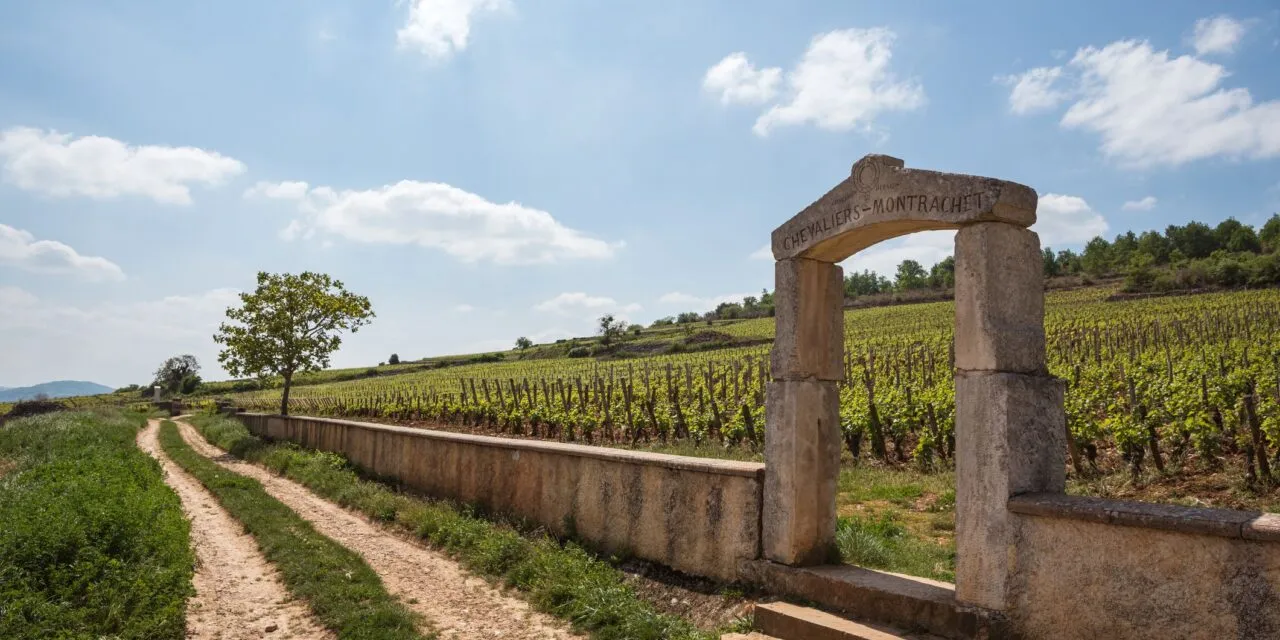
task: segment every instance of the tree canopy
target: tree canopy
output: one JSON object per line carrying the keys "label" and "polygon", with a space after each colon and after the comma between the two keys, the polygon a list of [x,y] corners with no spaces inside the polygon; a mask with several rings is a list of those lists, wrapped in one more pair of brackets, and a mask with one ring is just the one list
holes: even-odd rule
{"label": "tree canopy", "polygon": [[169,394],[193,392],[200,382],[198,374],[200,366],[196,358],[189,354],[168,358],[155,372],[153,383]]}
{"label": "tree canopy", "polygon": [[232,376],[280,376],[284,382],[280,413],[287,416],[289,391],[295,374],[328,368],[331,354],[341,346],[341,331],[356,332],[375,317],[369,299],[347,291],[342,283],[325,274],[307,272],[297,275],[259,272],[255,292],[240,294],[241,306],[226,309],[229,322],[221,325],[213,340],[225,347],[219,354],[219,361]]}

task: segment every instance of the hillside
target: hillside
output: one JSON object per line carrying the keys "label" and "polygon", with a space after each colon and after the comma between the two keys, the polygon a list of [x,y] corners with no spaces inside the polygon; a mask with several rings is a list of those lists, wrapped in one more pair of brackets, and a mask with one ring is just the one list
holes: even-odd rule
{"label": "hillside", "polygon": [[50,398],[57,398],[94,395],[106,393],[110,393],[113,389],[104,385],[85,381],[73,381],[65,380],[47,382],[27,387],[7,388],[0,388],[0,402],[13,402],[33,398],[42,394]]}

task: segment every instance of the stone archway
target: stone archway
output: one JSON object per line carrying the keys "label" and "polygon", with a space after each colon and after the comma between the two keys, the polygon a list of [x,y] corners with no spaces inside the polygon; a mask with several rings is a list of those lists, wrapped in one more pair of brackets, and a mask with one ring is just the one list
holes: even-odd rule
{"label": "stone archway", "polygon": [[767,388],[766,476],[764,492],[763,558],[792,566],[827,563],[834,551],[835,503],[841,446],[837,384],[843,376],[843,273],[837,263],[878,242],[918,231],[956,228],[956,351],[957,600],[1001,612],[1009,607],[1006,589],[1014,530],[1006,504],[1010,496],[1031,491],[1064,491],[1065,423],[1062,382],[1046,373],[1042,261],[1038,236],[1028,229],[1036,220],[1037,193],[1027,186],[998,179],[904,168],[902,159],[870,154],[854,164],[849,178],[772,232],[777,330],[772,356],[772,379]]}

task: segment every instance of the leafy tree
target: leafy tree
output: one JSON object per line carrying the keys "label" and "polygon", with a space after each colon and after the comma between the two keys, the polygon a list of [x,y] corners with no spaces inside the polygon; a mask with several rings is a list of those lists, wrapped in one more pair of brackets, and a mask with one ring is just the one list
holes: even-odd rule
{"label": "leafy tree", "polygon": [[1081,265],[1083,270],[1092,275],[1104,275],[1110,271],[1112,259],[1110,243],[1098,235],[1087,243],[1081,256]]}
{"label": "leafy tree", "polygon": [[1042,252],[1043,274],[1046,277],[1054,277],[1060,275],[1061,271],[1061,266],[1057,260],[1057,256],[1050,247],[1045,247]]}
{"label": "leafy tree", "polygon": [[1262,227],[1259,233],[1259,239],[1265,251],[1270,252],[1274,252],[1280,248],[1280,214],[1273,214]]}
{"label": "leafy tree", "polygon": [[200,382],[198,375],[200,366],[196,358],[189,354],[168,358],[156,371],[154,377],[154,383],[170,394],[177,393],[191,393]]}
{"label": "leafy tree", "polygon": [[695,323],[702,319],[701,315],[695,312],[683,312],[678,315],[676,321],[679,324],[684,324]]}
{"label": "leafy tree", "polygon": [[1223,221],[1215,228],[1214,233],[1220,246],[1231,252],[1247,252],[1256,253],[1261,252],[1262,246],[1258,236],[1250,226],[1245,225],[1232,217]]}
{"label": "leafy tree", "polygon": [[1056,260],[1060,274],[1067,275],[1078,274],[1082,269],[1080,256],[1070,249],[1062,250],[1057,252]]}
{"label": "leafy tree", "polygon": [[533,346],[533,343],[528,337],[522,336],[516,339],[515,346],[517,350],[523,351]]}
{"label": "leafy tree", "polygon": [[865,270],[861,272],[854,272],[846,276],[844,280],[844,296],[854,298],[861,296],[872,295],[889,291],[893,285],[885,278],[870,270]]}
{"label": "leafy tree", "polygon": [[391,365],[396,365],[400,364],[400,359],[398,354],[393,353],[386,362]]}
{"label": "leafy tree", "polygon": [[348,292],[342,283],[325,274],[306,272],[299,275],[259,272],[255,292],[240,294],[241,306],[228,308],[226,314],[231,323],[222,323],[214,341],[225,346],[218,356],[220,362],[232,376],[256,376],[279,375],[283,380],[281,415],[287,415],[289,394],[295,373],[327,369],[330,355],[341,345],[340,332],[348,330],[355,333],[375,316],[367,298]]}
{"label": "leafy tree", "polygon": [[1175,249],[1188,258],[1195,259],[1207,257],[1221,246],[1213,229],[1202,223],[1193,221],[1183,226],[1171,225],[1166,228],[1165,236],[1172,242]]}
{"label": "leafy tree", "polygon": [[955,281],[955,260],[953,256],[948,256],[931,267],[928,283],[929,287],[935,289],[949,289],[954,287]]}
{"label": "leafy tree", "polygon": [[607,314],[599,318],[598,323],[598,331],[602,338],[602,344],[607,346],[615,339],[623,335],[627,328],[627,322],[617,319],[611,314]]}
{"label": "leafy tree", "polygon": [[927,272],[917,261],[908,259],[901,262],[898,267],[894,286],[897,291],[906,291],[925,288],[928,286]]}
{"label": "leafy tree", "polygon": [[1137,248],[1138,253],[1149,257],[1157,264],[1166,264],[1170,261],[1170,257],[1174,247],[1172,242],[1164,235],[1157,231],[1145,231],[1138,237]]}

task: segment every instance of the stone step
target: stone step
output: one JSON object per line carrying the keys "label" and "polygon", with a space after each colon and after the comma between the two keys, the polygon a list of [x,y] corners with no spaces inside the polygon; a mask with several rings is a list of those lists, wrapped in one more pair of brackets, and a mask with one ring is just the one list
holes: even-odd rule
{"label": "stone step", "polygon": [[815,567],[791,567],[765,561],[755,561],[748,569],[753,580],[772,593],[802,599],[853,618],[913,631],[924,631],[944,638],[959,639],[972,638],[999,631],[999,621],[990,620],[976,611],[959,605],[956,601],[954,586],[947,583],[845,565],[834,565]]}
{"label": "stone step", "polygon": [[781,640],[919,640],[924,636],[909,635],[887,627],[856,622],[819,610],[781,602],[756,605],[754,613],[754,626],[761,631]]}

